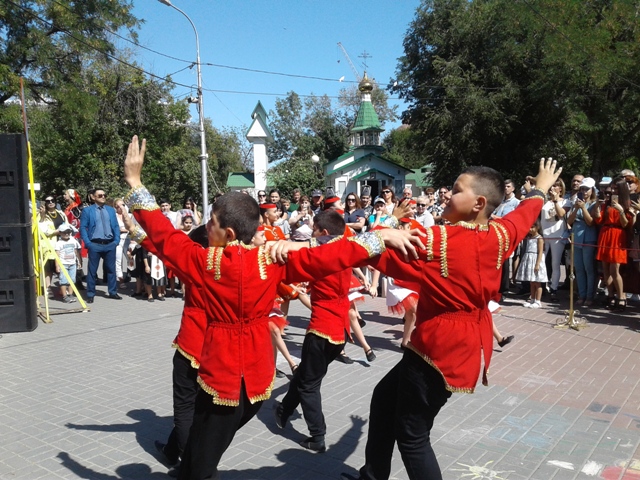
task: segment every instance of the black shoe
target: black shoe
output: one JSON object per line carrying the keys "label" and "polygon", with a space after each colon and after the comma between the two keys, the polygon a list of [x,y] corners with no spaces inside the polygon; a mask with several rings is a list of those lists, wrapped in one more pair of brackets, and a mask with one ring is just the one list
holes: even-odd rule
{"label": "black shoe", "polygon": [[276,369],[276,377],[279,378],[285,378],[286,376],[286,374],[280,370],[278,369]]}
{"label": "black shoe", "polygon": [[359,318],[358,321],[359,324],[361,328],[364,328],[366,325],[366,321],[362,320],[364,319]]}
{"label": "black shoe", "polygon": [[551,301],[556,301],[558,299],[557,294],[557,290],[550,289],[549,293]]}
{"label": "black shoe", "polygon": [[95,303],[94,302],[94,297],[87,297],[86,299],[86,303],[89,304]]}
{"label": "black shoe", "polygon": [[119,294],[115,293],[117,294],[112,294],[108,295],[108,298],[117,300],[121,300],[122,298]]}
{"label": "black shoe", "polygon": [[168,469],[167,475],[170,477],[174,478],[178,478],[180,477],[181,469],[181,465],[179,464],[177,465],[169,470]]}
{"label": "black shoe", "polygon": [[178,463],[178,458],[173,459],[168,456],[165,451],[166,444],[165,444],[157,440],[153,442],[158,454],[156,457],[165,467],[170,468],[175,467]]}
{"label": "black shoe", "polygon": [[342,353],[335,359],[338,361],[345,364],[353,364],[354,362],[353,360],[344,353]]}
{"label": "black shoe", "polygon": [[372,349],[369,349],[366,353],[365,351],[366,357],[368,362],[373,362],[376,358],[376,356]]}
{"label": "black shoe", "polygon": [[289,417],[284,415],[284,410],[281,403],[280,402],[276,402],[276,407],[274,410],[274,414],[276,422],[276,424],[280,429],[284,429],[287,423],[288,418]]}
{"label": "black shoe", "polygon": [[322,453],[326,451],[326,446],[324,440],[316,441],[313,440],[313,437],[309,437],[299,442],[299,445],[307,449],[318,453]]}
{"label": "black shoe", "polygon": [[501,341],[497,342],[500,347],[504,347],[505,346],[514,340],[514,336],[512,334],[511,336],[503,337]]}

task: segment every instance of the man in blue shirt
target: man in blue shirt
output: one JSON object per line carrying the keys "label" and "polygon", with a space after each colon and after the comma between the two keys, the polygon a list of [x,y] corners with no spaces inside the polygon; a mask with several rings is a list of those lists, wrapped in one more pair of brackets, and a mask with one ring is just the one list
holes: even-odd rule
{"label": "man in blue shirt", "polygon": [[[503,217],[514,210],[518,206],[520,202],[515,195],[515,183],[510,179],[505,179],[505,195],[503,200],[495,210],[491,216],[491,218],[499,218]],[[508,292],[510,285],[510,270],[512,265],[515,252],[503,263],[501,286],[499,292],[503,295]],[[515,277],[515,270],[513,273],[513,277]]]}
{"label": "man in blue shirt", "polygon": [[93,303],[97,276],[97,270],[100,259],[102,259],[107,276],[109,298],[120,300],[122,297],[118,295],[115,270],[116,250],[120,237],[120,230],[117,220],[115,209],[106,204],[106,195],[103,189],[97,188],[94,194],[94,204],[82,210],[80,231],[82,239],[88,251],[87,303]]}

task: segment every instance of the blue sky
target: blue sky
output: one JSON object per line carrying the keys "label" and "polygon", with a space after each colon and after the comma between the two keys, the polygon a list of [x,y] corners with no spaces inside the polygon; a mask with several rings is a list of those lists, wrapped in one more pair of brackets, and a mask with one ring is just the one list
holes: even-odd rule
{"label": "blue sky", "polygon": [[[369,75],[385,86],[394,75],[398,59],[403,53],[402,41],[420,0],[372,0],[365,2],[327,0],[323,1],[299,0],[244,1],[240,0],[171,0],[191,17],[200,35],[201,62],[221,65],[333,79],[344,77],[345,81],[355,81],[352,71],[337,44],[341,41],[362,76],[364,70],[360,56],[365,51],[372,57],[367,60]],[[345,83],[270,75],[209,66],[202,66],[203,87],[221,92],[204,92],[204,111],[216,127],[237,127],[251,123],[250,115],[259,99],[268,111],[274,108],[275,100],[292,90],[302,95],[310,94],[336,96]],[[187,20],[180,13],[156,0],[135,0],[134,14],[145,21],[138,33],[140,45],[180,59],[195,61],[195,36]],[[164,77],[189,65],[139,48],[134,50],[135,58],[145,70]],[[173,80],[194,88],[177,86],[173,92],[176,97],[195,95],[196,67],[173,74]],[[404,102],[391,100],[390,105],[399,105],[399,113],[404,109]],[[256,92],[260,95],[227,93],[221,91]],[[385,126],[386,130],[398,126],[397,122]],[[130,48],[131,44],[121,42],[118,46]]]}

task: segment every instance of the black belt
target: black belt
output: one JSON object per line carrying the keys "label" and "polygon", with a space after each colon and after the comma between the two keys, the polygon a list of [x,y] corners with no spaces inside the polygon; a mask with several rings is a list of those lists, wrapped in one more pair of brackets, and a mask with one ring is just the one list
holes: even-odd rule
{"label": "black belt", "polygon": [[92,243],[105,244],[113,243],[113,240],[96,239],[92,239],[91,241]]}

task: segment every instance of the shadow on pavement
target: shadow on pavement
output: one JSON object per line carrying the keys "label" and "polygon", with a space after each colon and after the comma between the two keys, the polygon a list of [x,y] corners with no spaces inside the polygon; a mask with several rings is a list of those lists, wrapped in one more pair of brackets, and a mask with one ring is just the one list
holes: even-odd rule
{"label": "shadow on pavement", "polygon": [[117,467],[115,471],[116,475],[112,475],[98,472],[82,465],[70,457],[67,452],[60,452],[57,456],[61,461],[63,465],[80,478],[95,480],[109,480],[132,479],[167,479],[167,474],[159,472],[151,472],[151,468],[147,465],[138,463],[124,465]]}
{"label": "shadow on pavement", "polygon": [[[225,480],[238,479],[247,480],[285,478],[289,479],[312,478],[310,471],[318,471],[330,476],[332,472],[348,471],[346,472],[357,474],[356,469],[345,466],[345,462],[353,453],[362,434],[366,420],[356,416],[351,416],[352,425],[335,444],[328,446],[327,451],[320,454],[309,451],[301,447],[285,449],[275,454],[277,459],[283,465],[263,467],[253,469],[221,471]],[[271,421],[275,429],[275,421]],[[285,429],[278,432],[287,431]]]}

